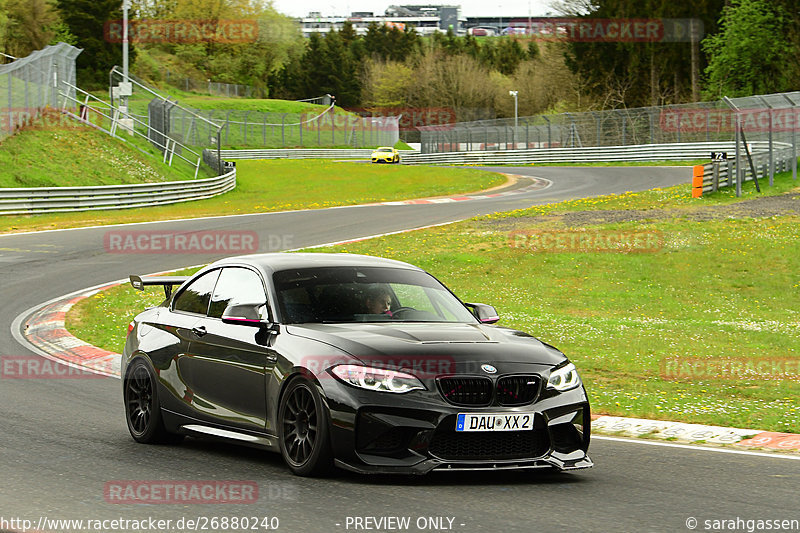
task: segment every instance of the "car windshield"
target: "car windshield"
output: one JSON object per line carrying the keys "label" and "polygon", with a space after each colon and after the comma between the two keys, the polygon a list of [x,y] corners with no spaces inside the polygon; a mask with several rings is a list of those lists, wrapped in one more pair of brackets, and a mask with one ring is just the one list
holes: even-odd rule
{"label": "car windshield", "polygon": [[273,273],[273,280],[277,293],[277,300],[284,323],[341,323],[364,322],[441,322],[474,323],[478,322],[459,300],[434,278],[425,272],[405,269],[384,267],[327,267],[285,270]]}
{"label": "car windshield", "polygon": [[392,149],[390,148],[379,148],[375,151],[380,152],[392,152]]}

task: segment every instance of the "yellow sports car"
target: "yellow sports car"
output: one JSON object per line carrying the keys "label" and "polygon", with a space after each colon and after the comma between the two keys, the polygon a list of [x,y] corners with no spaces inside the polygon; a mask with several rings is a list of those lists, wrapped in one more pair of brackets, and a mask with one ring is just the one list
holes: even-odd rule
{"label": "yellow sports car", "polygon": [[372,152],[371,159],[371,163],[400,163],[400,156],[398,150],[392,147],[378,147]]}

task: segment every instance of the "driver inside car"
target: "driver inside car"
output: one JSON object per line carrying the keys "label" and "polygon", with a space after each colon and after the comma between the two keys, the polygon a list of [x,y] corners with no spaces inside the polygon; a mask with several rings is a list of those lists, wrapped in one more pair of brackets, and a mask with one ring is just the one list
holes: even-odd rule
{"label": "driver inside car", "polygon": [[390,316],[392,315],[391,309],[391,295],[387,289],[380,287],[370,289],[366,294],[365,301],[366,312],[372,314],[386,314]]}

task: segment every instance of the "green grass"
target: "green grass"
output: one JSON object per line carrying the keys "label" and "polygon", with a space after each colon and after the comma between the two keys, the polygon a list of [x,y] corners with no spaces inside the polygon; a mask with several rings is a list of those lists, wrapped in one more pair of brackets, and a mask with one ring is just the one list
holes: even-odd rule
{"label": "green grass", "polygon": [[[98,293],[93,296],[78,302],[69,312],[65,321],[67,329],[79,338],[88,339],[95,345],[120,354],[124,348],[127,326],[136,315],[147,307],[158,305],[164,300],[164,290],[159,287],[148,287],[143,291],[133,289],[131,285],[127,283]],[[195,268],[178,271],[173,275],[191,275],[199,269]]]}
{"label": "green grass", "polygon": [[562,202],[540,205],[490,216],[490,218],[523,218],[541,215],[554,215],[577,211],[592,211],[614,209],[645,209],[678,208],[691,209],[705,206],[724,205],[750,199],[781,194],[798,187],[800,180],[793,180],[791,172],[775,173],[773,187],[766,186],[762,180],[761,193],[757,192],[752,181],[745,182],[742,186],[742,196],[737,198],[733,187],[720,188],[717,192],[704,194],[701,198],[691,198],[690,176],[687,175],[687,184],[663,188],[658,188],[635,193],[629,192],[620,194],[578,199]]}
{"label": "green grass", "polygon": [[[563,350],[579,366],[595,412],[800,433],[800,383],[796,381],[767,381],[736,374],[729,379],[671,379],[661,374],[666,360],[677,357],[695,361],[742,357],[757,361],[800,360],[800,237],[796,230],[800,216],[698,222],[687,219],[677,210],[674,218],[648,223],[601,224],[589,229],[620,232],[646,229],[661,232],[665,246],[655,253],[539,253],[509,245],[509,232],[503,225],[526,223],[516,229],[539,230],[553,227],[519,219],[519,212],[480,218],[450,225],[323,249],[327,251],[367,254],[404,260],[423,267],[441,279],[466,301],[481,301],[498,307],[502,325],[525,330]],[[95,319],[83,319],[86,323],[103,322],[109,333],[99,335],[90,328],[70,330],[88,341],[118,351],[128,319],[147,302],[129,301],[130,288],[119,288],[95,298],[102,301],[102,310],[90,316],[99,305],[91,298],[67,315],[73,325],[73,312]],[[629,209],[633,206],[684,206],[680,195],[667,189],[581,201],[591,209]],[[698,205],[728,203],[722,194],[703,199]],[[575,210],[575,202],[550,206],[550,212]]]}
{"label": "green grass", "polygon": [[62,121],[62,125],[42,127],[35,124],[22,130],[0,142],[0,188],[21,187],[49,187],[124,184],[171,181],[193,178],[194,170],[185,165],[167,166],[158,159],[146,155],[127,143],[112,138],[106,134],[92,128]]}
{"label": "green grass", "polygon": [[[158,89],[159,94],[174,97],[182,107],[191,109],[212,110],[232,110],[251,111],[269,113],[320,113],[325,110],[327,106],[305,102],[300,102],[275,99],[253,99],[200,95],[173,89],[166,91]],[[131,112],[142,114],[147,114],[147,104],[152,100],[153,96],[142,90],[130,99]],[[338,108],[337,112],[349,114]],[[107,100],[107,94],[101,97]]]}
{"label": "green grass", "polygon": [[496,186],[504,182],[505,178],[500,174],[474,169],[440,168],[435,169],[413,166],[334,162],[329,160],[237,161],[237,187],[229,193],[213,198],[158,207],[76,213],[62,213],[22,216],[0,216],[0,232],[12,232],[112,224],[286,210],[317,208],[473,192]]}
{"label": "green grass", "polygon": [[[595,411],[600,413],[795,432],[800,432],[800,384],[797,380],[763,381],[736,374],[727,379],[665,379],[661,369],[671,357],[698,361],[744,357],[757,361],[800,360],[800,283],[796,274],[800,269],[800,238],[796,231],[800,216],[704,222],[694,222],[679,218],[645,224],[646,229],[661,232],[666,246],[658,253],[536,253],[509,245],[509,233],[495,227],[504,217],[498,214],[492,219],[474,220],[449,226],[335,247],[331,251],[384,256],[414,263],[434,273],[466,300],[495,304],[504,325],[525,330],[562,349],[580,368]],[[591,229],[619,232],[642,230],[642,223],[593,225]],[[616,201],[605,199],[605,208],[626,208],[636,195],[627,195]],[[553,227],[531,223],[522,227],[531,231]]]}

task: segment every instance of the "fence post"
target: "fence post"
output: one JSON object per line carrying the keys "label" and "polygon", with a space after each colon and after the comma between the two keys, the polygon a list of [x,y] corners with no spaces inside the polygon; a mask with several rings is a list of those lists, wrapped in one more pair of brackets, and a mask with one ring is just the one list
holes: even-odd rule
{"label": "fence post", "polygon": [[736,116],[735,143],[735,157],[736,179],[736,196],[741,197],[742,181],[742,167],[740,159],[740,143],[741,139],[740,134],[741,121],[740,116],[737,111]]}
{"label": "fence post", "polygon": [[[798,126],[796,123],[792,129],[792,166],[793,180],[797,180],[797,151],[796,134]],[[790,103],[792,108],[797,108],[797,104],[790,98],[786,95],[783,95],[786,100]]]}
{"label": "fence post", "polygon": [[769,159],[769,185],[772,186],[774,179],[774,160],[773,137],[773,108],[764,97],[759,96],[759,98],[767,108],[769,113],[769,129],[768,133]]}
{"label": "fence post", "polygon": [[286,147],[285,136],[285,127],[284,123],[285,121],[286,113],[283,113],[281,117],[281,127],[282,147],[284,148]]}
{"label": "fence post", "polygon": [[526,134],[526,138],[525,149],[529,149],[530,148],[529,129],[529,122],[527,118],[523,120],[525,120]]}
{"label": "fence post", "polygon": [[719,188],[720,163],[715,161],[713,164],[713,171],[712,188],[712,192],[716,192]]}
{"label": "fence post", "polygon": [[551,123],[549,119],[545,116],[542,117],[547,121],[548,139],[548,149],[552,147],[552,138]]}
{"label": "fence post", "polygon": [[7,75],[8,91],[8,104],[7,108],[8,122],[9,134],[14,134],[14,123],[12,106],[13,104],[13,95],[12,91],[13,79],[10,71]]}
{"label": "fence post", "polygon": [[595,122],[595,131],[596,137],[595,142],[595,146],[600,146],[601,134],[601,124],[596,113],[592,111],[591,114]]}
{"label": "fence post", "polygon": [[229,118],[231,111],[232,110],[228,110],[226,114],[225,135],[225,143],[227,146],[228,142],[228,138],[230,127],[230,122]]}
{"label": "fence post", "polygon": [[623,146],[627,145],[627,119],[626,115],[623,114],[622,119],[622,144]]}
{"label": "fence post", "polygon": [[655,144],[654,137],[654,133],[655,131],[653,115],[654,111],[651,107],[648,111],[649,132],[650,134],[650,144]]}
{"label": "fence post", "polygon": [[792,174],[793,180],[797,180],[797,145],[796,136],[797,126],[792,128]]}

